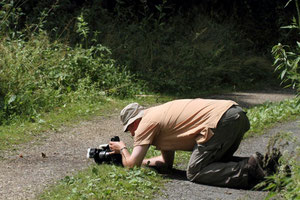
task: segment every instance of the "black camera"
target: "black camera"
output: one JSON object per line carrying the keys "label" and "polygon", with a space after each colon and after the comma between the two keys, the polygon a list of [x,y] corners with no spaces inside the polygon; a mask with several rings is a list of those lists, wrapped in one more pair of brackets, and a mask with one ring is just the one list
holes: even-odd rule
{"label": "black camera", "polygon": [[[108,144],[103,144],[98,147],[100,148],[89,148],[87,151],[87,158],[93,158],[96,163],[99,164],[105,163],[108,164],[122,165],[122,158],[121,154],[110,154],[110,152],[112,152]],[[111,141],[120,141],[119,137],[117,136],[113,136],[115,137],[111,138]]]}

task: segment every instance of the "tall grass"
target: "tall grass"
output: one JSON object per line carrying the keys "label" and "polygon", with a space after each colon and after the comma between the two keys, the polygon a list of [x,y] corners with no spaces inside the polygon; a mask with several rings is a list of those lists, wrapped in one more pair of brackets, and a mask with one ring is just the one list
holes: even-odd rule
{"label": "tall grass", "polygon": [[33,122],[40,112],[47,112],[56,107],[62,106],[72,102],[81,101],[86,103],[95,101],[99,101],[108,95],[115,95],[121,97],[129,96],[135,93],[139,90],[138,84],[132,84],[132,77],[125,67],[116,65],[115,61],[111,57],[111,53],[109,49],[99,44],[95,46],[85,49],[80,46],[74,47],[58,42],[51,42],[45,33],[30,37],[28,41],[20,39],[16,40],[12,40],[5,38],[0,41],[0,92],[1,96],[0,101],[0,124],[8,123],[10,120],[21,117],[31,119]]}
{"label": "tall grass", "polygon": [[[90,31],[83,12],[71,20],[74,22],[72,37],[78,38],[78,43],[72,45],[66,40],[58,40],[62,38],[53,38],[49,37],[53,31],[57,30],[57,27],[49,30],[48,19],[64,3],[60,4],[59,1],[39,5],[43,5],[46,7],[39,7],[38,12],[35,17],[28,21],[24,19],[25,14],[21,8],[25,9],[28,2],[16,1],[4,1],[0,3],[0,25],[1,29],[0,34],[0,125],[5,124],[9,124],[13,121],[22,120],[35,122],[40,121],[39,117],[41,113],[49,112],[55,108],[62,107],[74,102],[78,103],[81,102],[86,104],[101,101],[109,96],[116,96],[119,98],[129,97],[141,91],[141,84],[130,74],[125,65],[118,65],[112,57],[110,49],[102,45],[91,37]],[[53,20],[60,23],[61,21]],[[64,29],[68,29],[67,25]],[[96,31],[92,33],[96,35]],[[93,44],[89,43],[93,40]]]}

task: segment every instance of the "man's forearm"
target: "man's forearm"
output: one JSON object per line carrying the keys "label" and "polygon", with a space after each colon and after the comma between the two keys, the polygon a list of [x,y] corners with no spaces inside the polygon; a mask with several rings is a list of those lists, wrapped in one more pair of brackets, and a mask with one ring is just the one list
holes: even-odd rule
{"label": "man's forearm", "polygon": [[121,148],[120,149],[120,153],[122,156],[122,162],[124,167],[127,167],[132,168],[135,166],[141,166],[143,161],[143,159],[145,156],[149,146],[147,145],[138,146],[134,147],[132,152],[130,155],[130,153],[125,146]]}
{"label": "man's forearm", "polygon": [[128,148],[124,148],[120,150],[120,154],[122,155],[122,163],[124,167],[126,167],[133,168],[135,164],[131,162],[130,161],[131,155],[127,149]]}

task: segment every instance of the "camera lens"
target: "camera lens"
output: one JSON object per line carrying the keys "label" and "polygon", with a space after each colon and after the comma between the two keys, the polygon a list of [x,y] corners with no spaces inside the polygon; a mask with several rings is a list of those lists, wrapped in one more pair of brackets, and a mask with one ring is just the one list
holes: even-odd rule
{"label": "camera lens", "polygon": [[109,156],[109,152],[105,151],[101,151],[100,153],[99,151],[99,156],[100,160],[106,161]]}

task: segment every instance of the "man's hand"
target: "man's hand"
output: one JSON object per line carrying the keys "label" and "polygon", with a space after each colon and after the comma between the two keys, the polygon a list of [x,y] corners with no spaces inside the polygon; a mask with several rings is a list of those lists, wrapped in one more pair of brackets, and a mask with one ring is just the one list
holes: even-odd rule
{"label": "man's hand", "polygon": [[118,142],[110,141],[109,143],[109,147],[111,150],[112,151],[111,154],[119,154],[121,149],[127,146],[125,144],[123,141]]}

